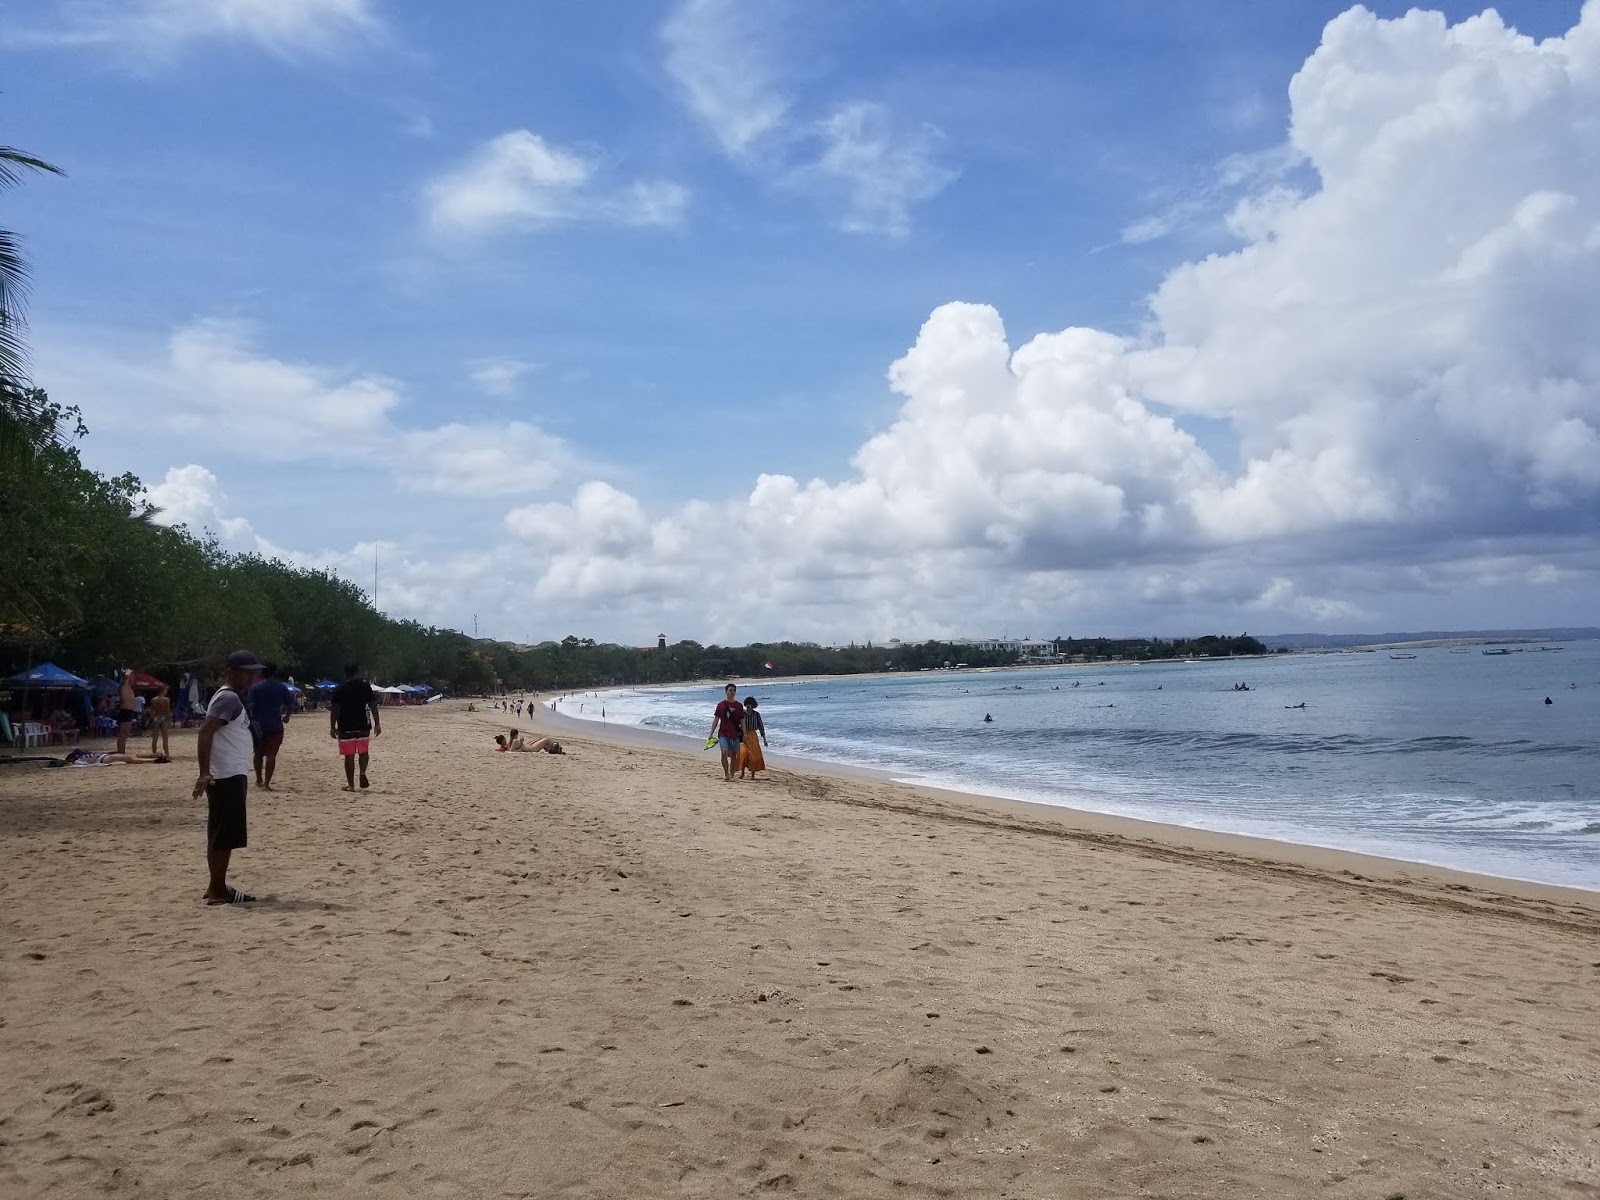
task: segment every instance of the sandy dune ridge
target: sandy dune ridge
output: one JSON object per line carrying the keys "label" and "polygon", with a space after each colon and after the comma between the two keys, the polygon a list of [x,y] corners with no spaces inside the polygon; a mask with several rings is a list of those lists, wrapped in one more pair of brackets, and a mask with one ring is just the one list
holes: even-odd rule
{"label": "sandy dune ridge", "polygon": [[492,718],[455,709],[386,715],[369,794],[346,794],[325,724],[313,717],[291,723],[276,794],[251,793],[251,848],[237,855],[236,881],[266,898],[254,907],[203,907],[203,807],[189,799],[190,765],[0,774],[0,1195],[741,1196],[1600,1197],[1600,901],[1569,893],[1286,852],[1275,860],[1171,831],[1060,817],[871,781],[782,769],[758,784],[722,784],[713,756],[604,742],[605,730],[561,731],[569,755],[496,755],[487,750]]}

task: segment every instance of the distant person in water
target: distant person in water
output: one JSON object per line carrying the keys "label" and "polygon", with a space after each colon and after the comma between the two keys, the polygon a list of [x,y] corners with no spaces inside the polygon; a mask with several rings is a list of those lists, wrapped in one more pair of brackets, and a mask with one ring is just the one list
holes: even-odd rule
{"label": "distant person in water", "polygon": [[758,700],[748,696],[743,703],[745,714],[744,728],[738,762],[740,779],[744,778],[746,769],[750,771],[750,778],[754,779],[758,771],[766,769],[761,745],[766,741],[763,718],[758,710]]}
{"label": "distant person in water", "polygon": [[1547,696],[1544,700],[1544,704],[1548,705],[1552,705],[1553,701],[1551,697]]}
{"label": "distant person in water", "polygon": [[732,781],[743,737],[745,710],[736,698],[737,686],[730,682],[725,687],[725,698],[715,707],[710,736],[716,738],[725,781]]}
{"label": "distant person in water", "polygon": [[993,723],[993,719],[992,714],[986,713],[983,719],[984,723]]}

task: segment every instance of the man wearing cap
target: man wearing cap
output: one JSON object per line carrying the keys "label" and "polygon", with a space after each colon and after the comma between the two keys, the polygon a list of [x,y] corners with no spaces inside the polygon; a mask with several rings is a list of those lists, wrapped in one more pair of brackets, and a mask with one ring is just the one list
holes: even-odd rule
{"label": "man wearing cap", "polygon": [[247,846],[246,799],[254,749],[245,695],[265,666],[251,651],[239,650],[228,655],[224,685],[212,696],[198,738],[198,777],[193,793],[196,798],[204,791],[208,799],[207,857],[210,879],[204,898],[210,904],[246,903],[256,898],[227,884],[226,875],[232,851]]}

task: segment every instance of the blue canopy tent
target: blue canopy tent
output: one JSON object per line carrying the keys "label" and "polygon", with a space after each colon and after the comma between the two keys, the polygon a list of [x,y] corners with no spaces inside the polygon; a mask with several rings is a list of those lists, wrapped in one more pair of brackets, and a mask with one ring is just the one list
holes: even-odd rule
{"label": "blue canopy tent", "polygon": [[[28,692],[69,691],[83,693],[88,687],[87,681],[51,663],[46,662],[5,679],[5,685],[20,697],[13,702],[20,705],[20,714],[25,720],[34,709],[28,700]],[[11,721],[6,721],[6,731],[13,741],[17,734],[9,729]]]}
{"label": "blue canopy tent", "polygon": [[312,685],[317,690],[331,690],[338,686],[334,681],[328,680],[324,680]]}
{"label": "blue canopy tent", "polygon": [[5,681],[8,686],[18,689],[75,689],[88,687],[87,681],[53,664],[47,662],[10,677]]}

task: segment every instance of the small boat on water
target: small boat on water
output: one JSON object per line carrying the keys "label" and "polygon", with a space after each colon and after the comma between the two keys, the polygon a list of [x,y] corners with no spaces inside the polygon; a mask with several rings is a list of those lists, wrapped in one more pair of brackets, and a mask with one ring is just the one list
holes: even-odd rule
{"label": "small boat on water", "polygon": [[1510,648],[1504,647],[1495,647],[1482,650],[1482,654],[1488,656],[1493,656],[1508,655],[1513,652]]}
{"label": "small boat on water", "polygon": [[1414,653],[1392,653],[1388,656],[1393,660],[1397,660],[1416,659],[1418,656]]}
{"label": "small boat on water", "polygon": [[1452,654],[1466,654],[1470,652],[1470,647],[1457,647],[1459,648],[1454,648],[1449,651]]}

